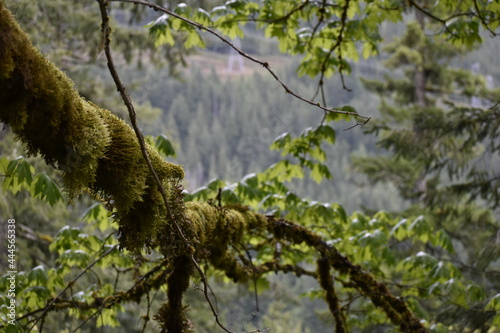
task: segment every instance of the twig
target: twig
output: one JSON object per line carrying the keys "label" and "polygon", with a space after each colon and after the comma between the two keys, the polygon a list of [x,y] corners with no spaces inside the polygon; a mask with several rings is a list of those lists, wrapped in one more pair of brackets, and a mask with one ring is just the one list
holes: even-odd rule
{"label": "twig", "polygon": [[492,109],[494,108],[500,104],[500,102],[499,100],[496,104],[489,108]]}
{"label": "twig", "polygon": [[358,122],[354,125],[343,130],[344,131],[346,131],[356,127],[359,126],[365,125],[371,118],[370,116],[365,122],[360,123]]}
{"label": "twig", "polygon": [[77,327],[72,331],[72,333],[76,332],[84,326],[89,320],[98,315],[102,313],[106,304],[107,303],[103,303],[96,311],[89,316],[85,318],[85,320]]}
{"label": "twig", "polygon": [[257,284],[256,269],[252,261],[252,257],[249,251],[245,248],[244,244],[240,244],[248,258],[249,263],[252,269],[252,277],[254,288],[254,294],[255,300],[256,312],[260,312],[259,303],[258,293],[257,288]]}
{"label": "twig", "polygon": [[455,18],[463,16],[473,16],[477,16],[486,28],[489,32],[490,31],[495,37],[497,34],[491,30],[487,23],[483,18],[478,9],[476,1],[474,0],[474,4],[478,13],[477,15],[472,12],[460,12],[449,16],[445,18],[438,17],[418,4],[413,0],[408,0],[409,4],[414,7],[419,11],[430,18],[440,23],[444,26],[445,30],[449,32],[452,36],[456,34],[448,27],[447,22]]}
{"label": "twig", "polygon": [[[319,81],[319,85],[323,85],[323,81],[325,76],[326,66],[327,62],[330,58],[335,49],[339,48],[342,42],[343,38],[343,33],[346,25],[347,15],[348,7],[349,9],[350,0],[347,0],[342,8],[342,12],[340,20],[341,22],[341,26],[340,30],[338,34],[336,43],[329,49],[328,53],[325,58],[321,65],[321,73]],[[339,71],[343,87],[345,90],[350,91],[345,85],[344,78],[342,71],[342,54],[339,50]],[[360,118],[369,119],[369,117],[360,116]],[[352,115],[352,112],[348,113]],[[316,95],[318,91],[314,94]]]}
{"label": "twig", "polygon": [[477,3],[477,0],[473,0],[474,6],[476,10],[477,14],[477,16],[480,20],[481,22],[492,35],[493,37],[499,35],[491,29],[484,18],[480,11],[479,7]]}
{"label": "twig", "polygon": [[454,14],[451,15],[445,18],[440,18],[433,14],[429,11],[425,9],[421,6],[417,4],[414,0],[408,0],[408,2],[418,10],[424,14],[432,19],[441,23],[444,24],[449,21],[455,18],[462,16],[469,16],[474,14],[471,12],[462,12]]}
{"label": "twig", "polygon": [[198,29],[206,31],[215,36],[228,45],[245,58],[264,67],[283,88],[285,92],[308,104],[319,108],[325,111],[335,113],[349,115],[367,120],[370,117],[363,116],[353,112],[346,111],[330,108],[328,108],[320,103],[303,97],[288,87],[270,66],[268,62],[260,60],[246,53],[236,46],[230,41],[214,30],[201,24],[179,15],[172,11],[161,6],[140,0],[107,0],[110,2],[125,2],[147,6],[157,11],[160,11],[198,28]]}
{"label": "twig", "polygon": [[146,293],[147,301],[147,313],[144,317],[143,315],[144,321],[143,327],[141,332],[145,332],[150,317],[149,316],[151,306],[151,302],[149,294],[149,293],[150,292]]}

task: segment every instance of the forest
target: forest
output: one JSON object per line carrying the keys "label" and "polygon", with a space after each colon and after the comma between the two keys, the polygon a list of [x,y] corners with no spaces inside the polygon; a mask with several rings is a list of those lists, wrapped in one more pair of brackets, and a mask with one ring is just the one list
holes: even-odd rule
{"label": "forest", "polygon": [[2,0],[0,8],[0,330],[7,332],[402,332],[500,332],[500,61],[500,5],[499,1],[299,0],[164,1],[120,0]]}

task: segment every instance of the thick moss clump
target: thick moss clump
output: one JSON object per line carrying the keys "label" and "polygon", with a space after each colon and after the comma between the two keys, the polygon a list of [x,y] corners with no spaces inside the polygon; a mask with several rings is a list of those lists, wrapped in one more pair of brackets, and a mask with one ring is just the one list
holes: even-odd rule
{"label": "thick moss clump", "polygon": [[[156,225],[164,224],[165,206],[141,153],[139,145],[132,129],[124,122],[110,113],[81,98],[75,89],[72,81],[44,57],[38,50],[33,47],[10,13],[0,1],[0,121],[7,123],[26,146],[28,154],[33,155],[39,154],[50,164],[59,168],[63,173],[63,183],[70,196],[75,196],[88,189],[110,201],[116,209],[116,217],[120,225],[122,245],[130,249],[141,248],[150,237]],[[172,190],[184,176],[183,169],[179,166],[163,161],[153,148],[148,147],[150,158],[157,173],[170,193],[180,193]]]}
{"label": "thick moss clump", "polygon": [[0,4],[1,17],[0,22],[0,120],[8,124],[25,144],[29,155],[40,153],[49,164],[57,164],[65,173],[65,185],[71,194],[80,192],[82,188],[95,179],[98,160],[104,156],[104,151],[110,140],[104,120],[93,111],[94,107],[79,97],[70,80],[52,64],[43,57],[37,49],[33,48],[27,37],[20,29],[8,11]]}

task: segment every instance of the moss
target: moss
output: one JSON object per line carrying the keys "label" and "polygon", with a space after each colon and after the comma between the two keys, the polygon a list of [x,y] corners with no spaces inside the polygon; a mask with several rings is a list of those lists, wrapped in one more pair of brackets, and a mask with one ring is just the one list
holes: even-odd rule
{"label": "moss", "polygon": [[204,202],[187,202],[186,205],[186,214],[187,218],[191,221],[195,233],[200,243],[204,243],[212,238],[213,232],[215,230],[216,224],[219,218],[219,214],[218,209]]}
{"label": "moss", "polygon": [[250,230],[265,230],[268,226],[267,217],[261,214],[251,211],[248,207],[240,205],[229,205],[222,207],[213,206],[205,202],[187,202],[185,205],[186,213],[186,217],[190,222],[196,236],[201,246],[213,251],[217,248],[225,249],[230,244],[236,244],[240,243],[244,233]]}
{"label": "moss", "polygon": [[155,317],[162,327],[162,332],[194,332],[190,329],[192,328],[190,321],[186,318],[186,309],[183,305],[182,299],[184,293],[189,287],[190,274],[192,270],[192,264],[189,258],[184,256],[176,258],[173,262],[174,269],[168,278],[167,283],[168,287],[167,291],[168,303],[164,304]]}
{"label": "moss", "polygon": [[[109,201],[116,210],[114,217],[120,223],[120,244],[131,250],[154,244],[160,245],[164,254],[179,253],[183,248],[176,231],[165,217],[167,212],[161,196],[144,160],[134,131],[123,121],[109,112],[81,98],[76,91],[72,82],[31,45],[29,39],[21,30],[8,11],[0,4],[0,62],[1,66],[0,89],[0,120],[10,125],[18,138],[24,142],[29,154],[40,154],[48,163],[58,167],[63,171],[64,186],[72,197],[87,189]],[[180,166],[164,161],[152,147],[148,146],[149,157],[169,196],[170,213],[190,240],[211,246],[227,247],[228,242],[238,242],[247,228],[263,227],[266,218],[249,211],[245,206],[233,206],[222,209],[203,203],[190,203],[184,206],[178,186],[185,173]]]}
{"label": "moss", "polygon": [[268,221],[266,216],[262,214],[257,213],[250,211],[246,211],[241,213],[246,222],[247,226],[248,229],[253,230],[253,229],[260,230],[264,230],[266,229],[268,225]]}
{"label": "moss", "polygon": [[239,211],[233,210],[226,210],[224,213],[224,218],[226,225],[224,226],[226,231],[226,236],[230,238],[234,243],[240,240],[246,228],[246,221],[243,215]]}
{"label": "moss", "polygon": [[335,332],[348,332],[346,319],[343,311],[340,305],[339,299],[335,290],[334,285],[333,277],[330,273],[330,263],[328,257],[325,256],[317,260],[317,271],[318,281],[321,287],[325,292],[325,300],[329,307],[330,311],[336,322],[335,328]]}
{"label": "moss", "polygon": [[11,126],[18,138],[24,142],[29,155],[41,154],[49,164],[57,164],[65,173],[65,185],[70,194],[80,192],[85,185],[94,180],[97,167],[97,160],[103,157],[105,148],[109,141],[106,125],[99,115],[92,111],[93,107],[79,97],[70,80],[52,64],[41,55],[39,51],[32,47],[27,37],[20,29],[8,11],[2,7],[0,25],[0,61],[2,68],[0,79],[0,119]]}
{"label": "moss", "polygon": [[[25,145],[29,155],[39,154],[50,164],[57,167],[63,171],[63,183],[70,196],[75,196],[87,189],[109,200],[116,209],[116,217],[120,225],[120,240],[122,245],[132,250],[139,248],[148,243],[156,234],[157,226],[165,223],[165,208],[160,194],[143,158],[135,133],[127,124],[106,110],[100,108],[80,97],[74,87],[73,82],[51,63],[36,49],[32,46],[28,38],[21,30],[8,10],[0,2],[0,106],[0,121],[7,123]],[[181,195],[176,186],[185,175],[182,167],[164,161],[152,147],[147,146],[151,161],[159,177],[173,197],[176,217],[182,215],[183,206],[178,204]]]}

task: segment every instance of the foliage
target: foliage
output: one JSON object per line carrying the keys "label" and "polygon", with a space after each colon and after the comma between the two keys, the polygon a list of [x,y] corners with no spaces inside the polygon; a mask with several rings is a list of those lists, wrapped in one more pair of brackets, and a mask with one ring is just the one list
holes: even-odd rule
{"label": "foliage", "polygon": [[[495,313],[489,310],[488,300],[499,291],[494,272],[498,269],[495,262],[500,253],[495,238],[499,226],[498,215],[498,168],[493,161],[499,161],[498,151],[498,121],[495,108],[490,108],[500,96],[498,89],[490,89],[483,77],[464,70],[447,66],[451,59],[465,51],[438,37],[427,37],[424,31],[433,25],[425,25],[422,20],[409,23],[403,36],[387,45],[387,67],[403,69],[405,74],[396,78],[387,77],[385,81],[365,80],[367,87],[382,96],[381,118],[367,126],[367,131],[379,135],[378,145],[392,153],[388,156],[378,157],[358,157],[355,162],[358,169],[368,175],[371,182],[392,182],[402,197],[411,202],[411,207],[400,212],[407,216],[425,214],[429,229],[441,228],[450,236],[449,245],[453,244],[457,250],[446,253],[433,247],[427,249],[437,257],[456,263],[455,272],[472,280],[464,284],[454,277],[452,282],[463,284],[459,287],[436,284],[431,287],[433,292],[444,293],[461,290],[461,297],[445,308],[436,300],[434,311],[457,330],[463,331],[481,327],[484,331],[493,325]],[[432,276],[439,275],[445,268],[444,264],[427,272]],[[421,85],[417,82],[419,75],[426,81]],[[429,257],[424,253],[420,259],[426,261]],[[476,121],[481,117],[485,121]],[[416,262],[408,261],[404,265]]]}
{"label": "foliage", "polygon": [[[221,35],[244,37],[243,24],[253,23],[269,37],[277,38],[281,52],[304,55],[298,73],[319,77],[318,90],[313,100],[304,99],[280,80],[286,92],[325,111],[320,123],[296,136],[286,133],[276,139],[271,148],[282,151],[284,158],[260,173],[248,175],[235,184],[216,179],[191,194],[183,195],[179,183],[185,174],[181,167],[163,160],[152,145],[168,156],[175,153],[169,140],[160,136],[145,148],[160,179],[156,181],[148,169],[132,130],[117,117],[78,96],[69,79],[36,51],[1,4],[0,97],[3,106],[0,117],[26,145],[29,154],[39,153],[48,163],[59,167],[63,173],[63,183],[71,197],[88,191],[104,203],[91,206],[83,217],[103,234],[83,232],[81,228],[63,227],[51,241],[50,250],[57,258],[57,266],[50,268],[39,266],[17,275],[18,317],[15,326],[7,325],[9,330],[42,329],[46,318],[52,311],[63,310],[84,325],[95,317],[96,325],[119,326],[117,315],[124,304],[147,298],[144,327],[151,321],[149,291],[160,291],[166,295],[166,302],[155,308],[154,320],[165,332],[187,332],[194,329],[181,300],[197,270],[201,272],[202,288],[207,296],[206,278],[198,263],[205,262],[207,274],[243,283],[253,281],[258,291],[272,272],[284,272],[310,276],[317,280],[319,289],[309,295],[325,299],[338,332],[392,325],[408,332],[445,329],[446,321],[434,316],[432,309],[443,302],[464,307],[478,303],[487,315],[485,323],[498,324],[496,296],[487,295],[480,286],[469,280],[448,258],[453,257],[453,243],[431,216],[424,215],[402,218],[379,212],[370,216],[357,212],[349,216],[338,203],[325,204],[301,198],[288,187],[287,182],[308,175],[318,183],[331,177],[323,144],[336,142],[336,134],[330,123],[357,113],[350,105],[328,110],[324,89],[324,79],[338,72],[342,80],[351,67],[347,59],[358,60],[358,44],[364,58],[376,53],[380,40],[379,25],[383,22],[401,20],[409,5],[446,27],[441,33],[457,44],[470,46],[479,40],[479,24],[493,32],[497,27],[499,7],[475,2],[475,12],[445,1],[431,10],[411,1],[405,4],[378,2],[359,3],[355,1],[323,2],[271,0],[262,2],[229,1],[222,6],[204,10],[181,4],[171,10],[148,3],[165,14],[147,26],[156,39],[155,46],[168,45],[187,49],[204,46],[202,31],[215,34],[228,44],[232,44]],[[23,188],[52,205],[62,197],[57,186],[45,173],[37,173],[24,158],[0,160],[6,175],[2,186],[16,193]],[[434,107],[416,117],[425,132],[433,122],[444,119]],[[470,88],[479,81],[456,71],[465,94],[473,94]],[[399,58],[419,62],[419,53],[407,48],[399,52]],[[96,266],[102,279],[80,281],[81,276]],[[119,227],[121,252],[113,235],[110,214]],[[445,149],[443,167],[467,158],[458,154],[449,159]],[[407,163],[405,181],[411,183],[414,169],[422,165]],[[424,36],[418,33],[409,35],[420,49],[425,49]],[[111,282],[125,274],[133,284],[126,287]],[[141,59],[141,55],[121,48],[125,60]],[[243,55],[259,63],[279,80],[269,65],[237,50]],[[492,126],[478,133],[481,139],[496,133]],[[0,285],[2,292],[8,289],[8,276],[3,276]],[[439,83],[439,87],[454,87],[455,81]],[[445,19],[438,18],[445,9],[453,15]],[[11,300],[3,296],[1,306],[6,309]],[[469,122],[458,128],[463,130],[477,125]],[[142,247],[153,252],[149,255],[139,253]],[[101,9],[111,4],[100,0]],[[387,144],[397,146],[397,142],[389,140]],[[424,163],[425,171],[433,165]],[[35,126],[43,121],[46,127]],[[313,101],[320,95],[322,102]]]}

